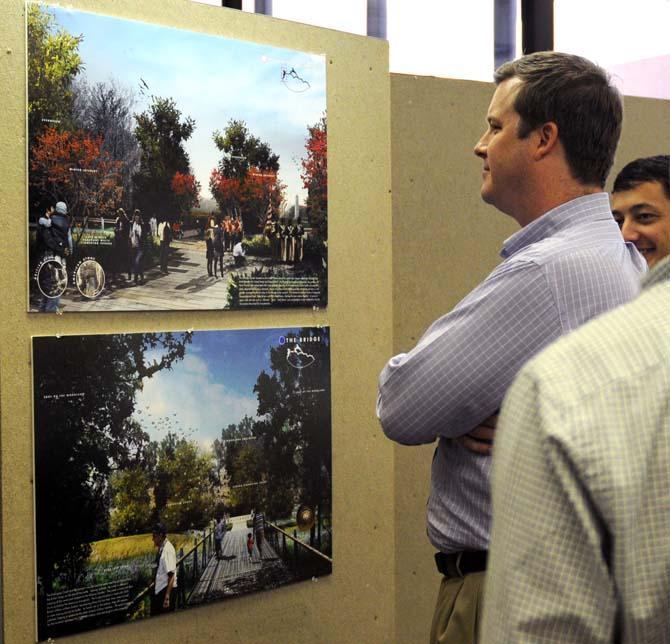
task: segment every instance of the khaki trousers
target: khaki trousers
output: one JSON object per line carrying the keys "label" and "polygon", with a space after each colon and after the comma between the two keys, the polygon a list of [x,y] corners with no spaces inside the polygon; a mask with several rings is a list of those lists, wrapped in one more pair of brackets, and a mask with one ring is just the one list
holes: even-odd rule
{"label": "khaki trousers", "polygon": [[469,573],[463,577],[443,578],[441,583],[431,629],[430,644],[476,644],[478,640],[478,634],[482,613],[482,598],[485,572]]}

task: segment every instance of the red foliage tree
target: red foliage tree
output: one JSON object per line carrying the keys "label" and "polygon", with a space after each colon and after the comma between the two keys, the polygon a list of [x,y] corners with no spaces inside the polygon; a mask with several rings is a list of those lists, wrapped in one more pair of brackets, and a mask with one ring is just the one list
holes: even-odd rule
{"label": "red foliage tree", "polygon": [[172,178],[171,183],[171,188],[181,213],[186,214],[190,212],[193,207],[199,207],[199,202],[200,184],[192,174],[184,173],[177,171]]}
{"label": "red foliage tree", "polygon": [[102,136],[93,136],[83,131],[59,131],[52,127],[48,127],[37,137],[31,150],[30,169],[30,185],[34,187],[53,203],[60,200],[65,201],[68,205],[70,213],[75,217],[91,215],[97,212],[115,209],[120,203],[123,193],[120,173],[122,162],[114,159],[106,152],[102,150],[103,140]]}
{"label": "red foliage tree", "polygon": [[256,223],[259,228],[263,226],[266,208],[269,202],[276,211],[282,201],[284,192],[286,186],[278,179],[276,170],[260,170],[252,166],[243,178],[225,177],[219,170],[214,169],[210,176],[210,189],[220,208],[223,213],[234,214],[242,212],[251,212],[256,214]]}
{"label": "red foliage tree", "polygon": [[303,170],[301,177],[304,186],[308,192],[307,203],[308,215],[310,223],[318,232],[319,236],[323,239],[327,239],[327,188],[328,184],[327,173],[327,120],[324,115],[315,126],[308,127],[308,136],[305,147],[307,155],[301,162]]}

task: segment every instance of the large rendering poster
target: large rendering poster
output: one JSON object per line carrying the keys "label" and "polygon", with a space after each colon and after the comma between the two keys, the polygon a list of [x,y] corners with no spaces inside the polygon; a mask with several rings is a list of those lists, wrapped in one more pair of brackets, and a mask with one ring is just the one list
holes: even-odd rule
{"label": "large rendering poster", "polygon": [[331,480],[330,347],[328,327],[44,337],[33,338],[37,604],[39,640],[128,621],[279,586],[332,572]]}
{"label": "large rendering poster", "polygon": [[58,312],[244,308],[278,306],[325,306],[327,302],[327,173],[325,57],[38,3],[27,6],[28,66],[28,117],[30,310]]}

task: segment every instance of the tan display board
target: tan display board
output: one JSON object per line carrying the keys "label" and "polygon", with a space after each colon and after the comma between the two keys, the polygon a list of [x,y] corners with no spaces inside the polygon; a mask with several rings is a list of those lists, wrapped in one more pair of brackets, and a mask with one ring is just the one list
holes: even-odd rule
{"label": "tan display board", "polygon": [[[494,84],[393,74],[391,79],[392,160],[393,164],[393,289],[394,353],[405,351],[412,346],[431,322],[451,309],[500,261],[498,254],[502,241],[517,229],[516,222],[480,200],[481,162],[472,151],[485,126],[485,115],[494,88]],[[427,641],[440,578],[434,566],[433,552],[425,533],[425,505],[429,489],[430,467],[434,446],[396,447],[394,456],[396,559],[395,599],[396,603],[396,643],[411,644]],[[670,139],[670,101],[626,97],[624,128],[610,181],[625,163],[640,156],[667,153]]]}
{"label": "tan display board", "polygon": [[0,188],[0,208],[6,217],[0,260],[5,268],[0,279],[3,302],[2,318],[1,395],[3,624],[4,640],[10,644],[36,641],[31,386],[31,336],[275,327],[331,327],[333,525],[338,525],[333,545],[334,574],[318,580],[296,583],[288,593],[283,588],[141,622],[117,626],[59,640],[83,642],[116,641],[241,642],[394,642],[393,447],[382,438],[374,414],[377,375],[391,351],[391,305],[390,85],[386,42],[181,0],[72,0],[59,6],[323,55],[326,63],[329,165],[328,308],[239,311],[87,313],[37,316],[27,313],[26,76],[25,10],[22,0],[7,0],[0,8],[3,64],[0,73],[3,90],[2,184]]}

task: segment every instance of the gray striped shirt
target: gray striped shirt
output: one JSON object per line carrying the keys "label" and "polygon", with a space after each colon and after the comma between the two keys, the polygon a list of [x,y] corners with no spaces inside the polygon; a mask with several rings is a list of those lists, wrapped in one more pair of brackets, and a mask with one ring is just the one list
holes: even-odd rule
{"label": "gray striped shirt", "polygon": [[632,246],[625,244],[612,217],[607,193],[599,193],[578,198],[549,211],[507,239],[501,253],[504,261],[449,313],[434,322],[410,352],[393,357],[380,374],[377,412],[387,437],[400,443],[410,445],[439,441],[433,462],[430,498],[428,504],[428,536],[434,547],[443,552],[488,548],[490,517],[489,475],[491,458],[472,454],[450,439],[467,433],[500,408],[503,396],[522,365],[550,342],[595,316],[631,299],[638,291],[639,279],[647,264]]}
{"label": "gray striped shirt", "polygon": [[658,263],[645,281],[644,291],[635,301],[593,321],[548,348],[524,367],[505,398],[494,452],[493,487],[494,516],[481,641],[490,644],[613,644],[667,644],[670,640],[670,368],[670,258]]}

